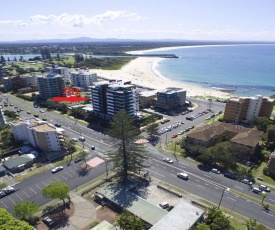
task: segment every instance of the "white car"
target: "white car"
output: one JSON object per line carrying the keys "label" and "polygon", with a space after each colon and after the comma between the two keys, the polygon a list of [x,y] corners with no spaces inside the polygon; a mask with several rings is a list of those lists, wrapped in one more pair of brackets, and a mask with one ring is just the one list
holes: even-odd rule
{"label": "white car", "polygon": [[264,185],[260,185],[259,188],[261,191],[270,192],[270,188],[268,188],[268,187]]}
{"label": "white car", "polygon": [[188,174],[186,173],[177,173],[177,177],[182,178],[180,179],[188,180]]}
{"label": "white car", "polygon": [[220,174],[221,173],[218,169],[214,168],[210,171],[217,174]]}
{"label": "white car", "polygon": [[163,161],[171,164],[173,163],[173,160],[169,158],[163,158]]}
{"label": "white car", "polygon": [[75,142],[79,141],[78,140],[77,138],[72,138],[71,140]]}
{"label": "white car", "polygon": [[62,166],[59,166],[57,167],[53,169],[52,168],[52,173],[55,173],[60,171],[64,169],[63,168]]}
{"label": "white car", "polygon": [[40,110],[41,114],[42,113],[46,112],[44,110]]}
{"label": "white car", "polygon": [[243,183],[250,185],[252,185],[252,182],[247,179],[243,179],[242,182]]}

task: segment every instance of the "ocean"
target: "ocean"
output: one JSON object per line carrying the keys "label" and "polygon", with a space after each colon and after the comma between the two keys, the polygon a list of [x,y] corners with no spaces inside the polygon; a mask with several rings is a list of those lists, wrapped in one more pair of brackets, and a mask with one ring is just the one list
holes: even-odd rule
{"label": "ocean", "polygon": [[158,54],[156,53],[174,54],[178,56],[178,59],[162,59],[153,64],[153,69],[164,78],[182,83],[187,82],[193,84],[198,84],[205,87],[209,87],[229,90],[233,91],[232,96],[253,96],[257,95],[270,96],[275,94],[275,45],[232,45],[228,46],[203,46],[183,48],[162,51],[144,52]]}

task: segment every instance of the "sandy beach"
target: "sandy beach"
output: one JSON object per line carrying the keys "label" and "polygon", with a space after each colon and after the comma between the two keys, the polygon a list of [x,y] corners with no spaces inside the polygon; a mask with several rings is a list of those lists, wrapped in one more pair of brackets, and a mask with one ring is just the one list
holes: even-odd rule
{"label": "sandy beach", "polygon": [[[124,66],[119,70],[105,70],[91,69],[90,72],[97,73],[98,76],[103,78],[119,80],[126,81],[131,81],[132,84],[140,85],[146,87],[157,89],[163,89],[169,87],[174,87],[186,89],[188,97],[197,96],[213,96],[221,98],[228,98],[230,94],[215,89],[203,87],[196,85],[185,83],[174,82],[164,78],[160,74],[153,70],[153,67],[160,58],[154,57],[138,57],[130,62]],[[170,47],[165,49],[172,49]],[[166,48],[160,48],[163,50]]]}

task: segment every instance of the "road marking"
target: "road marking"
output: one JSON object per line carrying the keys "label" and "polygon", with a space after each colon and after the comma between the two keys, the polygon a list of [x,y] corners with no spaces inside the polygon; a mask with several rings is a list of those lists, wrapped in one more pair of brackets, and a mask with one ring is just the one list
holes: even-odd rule
{"label": "road marking", "polygon": [[220,189],[217,187],[215,187],[215,189]]}
{"label": "road marking", "polygon": [[262,212],[264,213],[273,217],[275,216],[271,214],[266,212]]}
{"label": "road marking", "polygon": [[166,169],[166,167],[163,168]]}
{"label": "road marking", "polygon": [[211,176],[204,174],[203,175],[209,178],[211,178]]}
{"label": "road marking", "polygon": [[17,197],[23,201],[23,200],[17,193],[16,195]]}
{"label": "road marking", "polygon": [[35,193],[36,194],[38,193],[36,192],[32,189],[32,188],[28,188]]}
{"label": "road marking", "polygon": [[237,201],[236,200],[230,197],[226,197],[229,199],[233,201]]}
{"label": "road marking", "polygon": [[238,194],[237,196],[236,194],[235,197],[239,198]]}
{"label": "road marking", "polygon": [[241,190],[245,190],[243,188],[236,186],[235,187]]}
{"label": "road marking", "polygon": [[30,198],[30,196],[24,191],[22,192],[26,193],[24,194]]}
{"label": "road marking", "polygon": [[42,190],[37,184],[36,186],[41,190]]}
{"label": "road marking", "polygon": [[172,170],[170,171],[174,172],[174,170]]}
{"label": "road marking", "polygon": [[195,181],[199,182],[199,180],[197,180]]}
{"label": "road marking", "polygon": [[157,174],[163,177],[165,177],[165,176],[156,172],[149,170],[147,170],[153,173]]}
{"label": "road marking", "polygon": [[7,209],[7,206],[5,205],[6,204],[1,201],[1,202]]}
{"label": "road marking", "polygon": [[47,186],[47,184],[43,182],[40,183],[45,184],[43,185]]}
{"label": "road marking", "polygon": [[206,188],[200,185],[197,185],[199,187],[204,188]]}
{"label": "road marking", "polygon": [[246,200],[248,202],[252,202],[250,200]]}
{"label": "road marking", "polygon": [[68,176],[73,177],[73,176],[66,172],[65,172]]}
{"label": "road marking", "polygon": [[181,162],[179,162],[180,164],[188,166],[188,164]]}
{"label": "road marking", "polygon": [[268,200],[275,202],[275,200],[269,199]]}
{"label": "road marking", "polygon": [[61,175],[60,176],[62,177],[66,180],[69,180],[67,178]]}
{"label": "road marking", "polygon": [[13,203],[14,204],[16,203],[9,197],[9,198]]}
{"label": "road marking", "polygon": [[208,183],[204,184],[208,186],[209,184]]}

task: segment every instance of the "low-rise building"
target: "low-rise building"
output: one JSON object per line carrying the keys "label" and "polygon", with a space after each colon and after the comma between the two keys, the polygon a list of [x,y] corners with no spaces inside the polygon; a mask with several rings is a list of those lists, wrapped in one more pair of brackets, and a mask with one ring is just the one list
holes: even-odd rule
{"label": "low-rise building", "polygon": [[5,120],[4,114],[2,108],[2,106],[0,106],[0,130],[3,129],[4,129],[6,121]]}
{"label": "low-rise building", "polygon": [[28,168],[32,167],[33,163],[33,159],[26,155],[22,155],[22,156],[13,157],[13,158],[11,157],[8,159],[4,161],[3,166],[9,170],[10,172],[15,173],[23,171]]}
{"label": "low-rise building", "polygon": [[263,132],[256,130],[251,129],[240,126],[230,124],[226,123],[216,122],[215,123],[203,126],[196,129],[186,135],[186,140],[188,143],[205,146],[206,147],[212,146],[215,140],[215,139],[218,135],[222,135],[223,133],[228,132],[234,136],[230,140],[230,142],[236,145],[243,146],[247,147],[249,149],[250,155],[253,154],[261,139]]}
{"label": "low-rise building", "polygon": [[248,97],[232,98],[227,101],[224,113],[224,121],[228,122],[241,123],[241,122],[248,123],[254,118],[252,117],[265,117],[270,118],[273,108],[275,101],[267,97],[264,97],[260,95],[258,95],[254,97]]}
{"label": "low-rise building", "polygon": [[155,104],[158,91],[159,90],[151,90],[149,91],[141,91],[139,97],[139,104],[145,106],[143,107],[148,107],[153,105]]}
{"label": "low-rise building", "polygon": [[270,158],[268,162],[268,168],[269,172],[273,175],[275,175],[275,152],[273,152],[272,154],[271,152]]}
{"label": "low-rise building", "polygon": [[184,106],[186,101],[186,90],[179,88],[165,88],[167,89],[159,90],[158,89],[157,96],[157,100],[155,106],[158,108],[168,110],[177,108],[179,106]]}
{"label": "low-rise building", "polygon": [[11,122],[11,130],[16,140],[20,140],[30,144],[35,148],[38,148],[44,152],[49,153],[61,150],[63,146],[64,142],[64,136],[63,132],[59,131],[52,125],[48,124],[48,123],[35,118],[30,119],[22,120]]}
{"label": "low-rise building", "polygon": [[88,87],[93,85],[96,81],[97,83],[97,74],[95,73],[91,73],[80,68],[78,71],[71,72],[71,82],[74,87],[79,87],[87,89]]}

